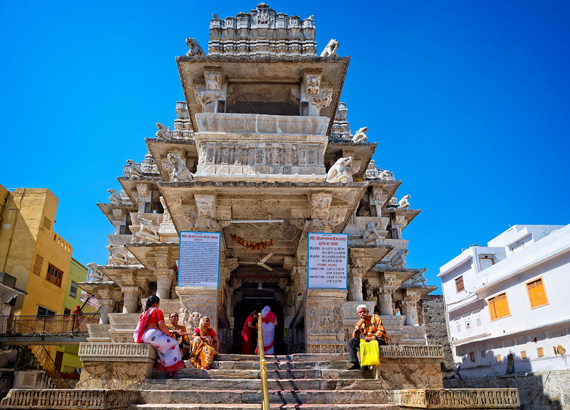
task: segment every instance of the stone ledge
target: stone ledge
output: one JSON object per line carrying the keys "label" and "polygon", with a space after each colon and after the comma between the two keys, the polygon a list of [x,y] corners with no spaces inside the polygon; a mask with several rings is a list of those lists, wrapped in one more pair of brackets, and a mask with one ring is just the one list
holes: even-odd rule
{"label": "stone ledge", "polygon": [[497,389],[421,389],[399,390],[392,390],[388,392],[388,402],[394,404],[410,408],[449,409],[467,409],[471,408],[484,409],[497,409],[518,408],[520,405],[518,390],[509,388]]}
{"label": "stone ledge", "polygon": [[442,346],[432,345],[427,345],[419,346],[421,345],[407,346],[393,346],[390,345],[386,346],[380,346],[381,358],[428,358],[441,359],[444,355]]}
{"label": "stone ledge", "polygon": [[81,343],[78,354],[82,361],[117,361],[140,362],[154,362],[156,358],[156,349],[149,344],[143,343],[139,344],[135,343],[110,343],[93,342],[89,343]]}
{"label": "stone ledge", "polygon": [[72,390],[62,389],[34,390],[12,389],[0,404],[1,409],[75,409],[79,408],[84,409],[95,409],[99,410],[116,409],[125,409],[132,404],[138,403],[140,396],[140,391],[110,390]]}

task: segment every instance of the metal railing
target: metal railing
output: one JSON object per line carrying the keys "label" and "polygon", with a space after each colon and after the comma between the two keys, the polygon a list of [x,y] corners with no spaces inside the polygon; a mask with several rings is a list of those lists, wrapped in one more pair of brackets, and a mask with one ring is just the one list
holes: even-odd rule
{"label": "metal railing", "polygon": [[57,335],[83,333],[88,333],[87,324],[98,323],[100,315],[97,313],[93,314],[82,314],[76,315],[72,314],[62,315],[34,316],[21,315],[13,316],[0,315],[0,335]]}
{"label": "metal railing", "polygon": [[264,348],[263,336],[262,321],[262,316],[260,313],[258,316],[258,349],[260,361],[260,368],[261,390],[261,406],[262,410],[270,410],[268,389],[267,374],[267,360],[265,359]]}

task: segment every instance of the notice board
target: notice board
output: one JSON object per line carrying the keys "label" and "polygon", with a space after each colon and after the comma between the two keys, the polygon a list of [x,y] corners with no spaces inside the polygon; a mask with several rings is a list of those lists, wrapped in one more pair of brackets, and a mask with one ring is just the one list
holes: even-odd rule
{"label": "notice board", "polygon": [[308,270],[307,274],[308,288],[335,289],[347,289],[348,257],[348,234],[312,233],[308,233]]}
{"label": "notice board", "polygon": [[179,254],[178,286],[218,287],[219,280],[220,250],[221,233],[217,232],[196,232],[184,231],[180,233]]}

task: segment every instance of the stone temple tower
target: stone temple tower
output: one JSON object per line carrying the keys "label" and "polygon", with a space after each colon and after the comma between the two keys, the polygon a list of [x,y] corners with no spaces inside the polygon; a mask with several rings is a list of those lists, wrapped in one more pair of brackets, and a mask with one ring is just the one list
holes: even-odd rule
{"label": "stone temple tower", "polygon": [[[381,315],[393,345],[426,345],[424,327],[417,324],[416,301],[436,288],[424,285],[423,271],[406,266],[407,244],[403,230],[421,212],[410,208],[409,196],[394,196],[401,183],[389,170],[379,169],[371,159],[378,144],[367,142],[367,128],[359,124],[355,134],[349,130],[346,104],[339,102],[350,58],[339,56],[337,40],[333,40],[317,55],[314,20],[278,13],[262,3],[250,12],[211,21],[208,54],[192,39],[187,39],[188,53],[176,59],[186,101],[177,103],[173,130],[159,123],[155,138],[146,138],[148,154],[140,164],[129,159],[119,180],[121,191],[110,190],[112,202],[98,205],[116,229],[109,237],[109,258],[105,265],[91,264],[92,279],[80,286],[101,301],[102,324],[91,327],[94,340],[127,341],[146,297],[157,293],[165,312],[182,310],[187,323],[192,312],[210,316],[219,335],[223,352],[233,352],[246,316],[254,310],[268,304],[278,317],[278,352],[342,353],[356,321],[356,306],[363,303]],[[184,231],[220,233],[219,278],[218,287],[187,286],[179,281],[179,237]],[[308,233],[344,233],[348,240],[346,287],[326,289],[308,287]]]}

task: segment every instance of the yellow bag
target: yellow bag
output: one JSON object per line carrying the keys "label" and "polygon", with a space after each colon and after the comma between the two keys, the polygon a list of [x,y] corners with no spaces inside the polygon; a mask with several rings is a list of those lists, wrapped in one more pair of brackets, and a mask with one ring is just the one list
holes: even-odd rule
{"label": "yellow bag", "polygon": [[360,353],[361,361],[360,365],[365,366],[380,365],[379,350],[379,346],[377,340],[373,340],[367,343],[364,339],[360,339]]}

